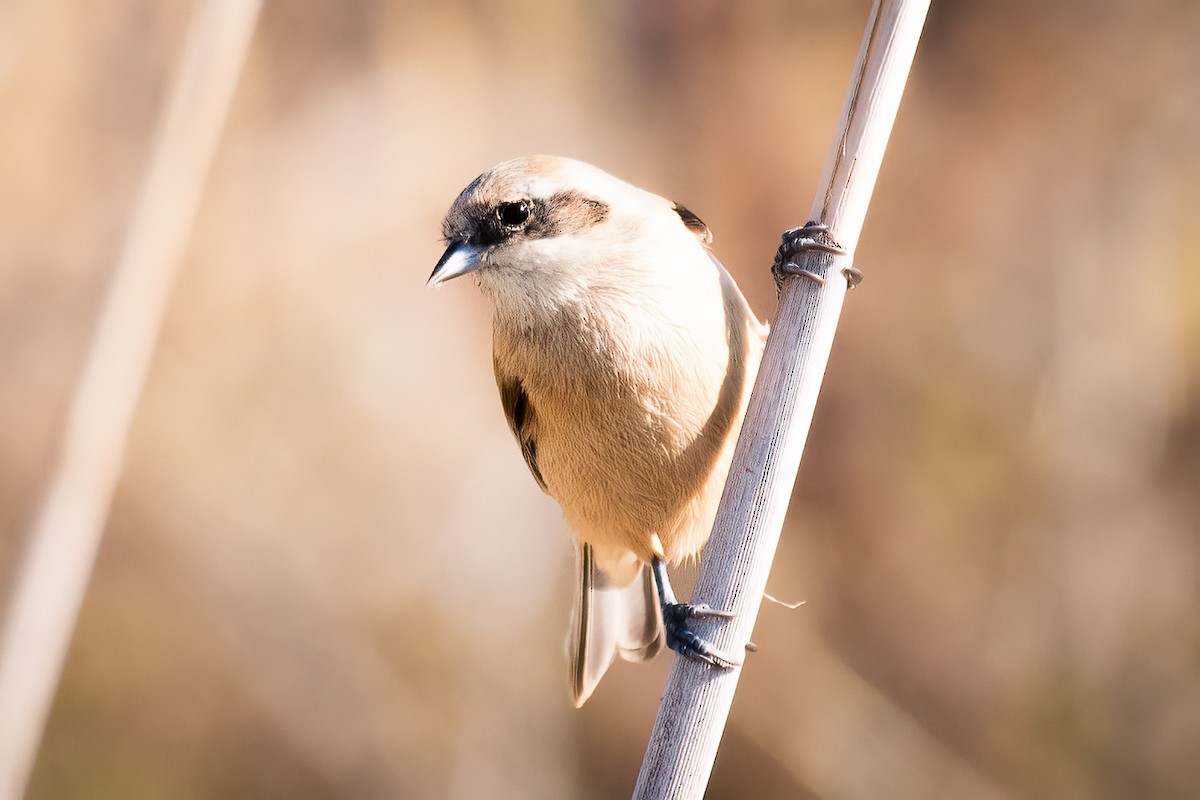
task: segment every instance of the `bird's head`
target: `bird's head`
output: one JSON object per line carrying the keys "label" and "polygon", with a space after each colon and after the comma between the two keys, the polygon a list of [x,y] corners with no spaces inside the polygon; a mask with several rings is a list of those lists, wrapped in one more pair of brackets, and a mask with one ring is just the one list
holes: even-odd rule
{"label": "bird's head", "polygon": [[645,260],[645,236],[661,224],[684,230],[671,202],[633,186],[587,164],[569,159],[549,156],[531,156],[503,162],[472,181],[453,203],[442,224],[447,247],[427,283],[431,287],[472,272],[483,290],[500,306],[508,305],[553,304],[600,282],[612,284],[630,277],[627,272]]}

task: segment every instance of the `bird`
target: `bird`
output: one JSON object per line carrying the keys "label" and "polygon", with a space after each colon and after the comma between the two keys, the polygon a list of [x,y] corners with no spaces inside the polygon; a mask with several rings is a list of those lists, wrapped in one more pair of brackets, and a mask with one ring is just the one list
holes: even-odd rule
{"label": "bird", "polygon": [[666,566],[697,557],[708,539],[768,332],[711,249],[712,233],[690,209],[619,179],[588,163],[555,156],[527,156],[501,162],[472,180],[450,206],[441,226],[446,248],[426,284],[433,287],[469,273],[493,307],[493,367],[504,414],[535,482],[558,503],[576,543],[577,584],[567,641],[570,692],[576,706],[582,706],[617,655],[628,661],[648,661],[666,646],[684,656],[726,669],[742,663],[696,634],[689,623],[695,618],[731,616],[709,606],[678,602]]}

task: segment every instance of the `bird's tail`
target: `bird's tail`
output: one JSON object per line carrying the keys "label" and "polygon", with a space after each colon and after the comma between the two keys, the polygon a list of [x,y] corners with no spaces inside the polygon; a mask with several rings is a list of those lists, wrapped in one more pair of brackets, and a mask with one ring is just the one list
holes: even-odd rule
{"label": "bird's tail", "polygon": [[632,579],[617,581],[597,563],[596,555],[591,545],[583,543],[578,549],[578,586],[567,643],[572,696],[577,707],[583,706],[617,654],[628,661],[645,661],[657,654],[664,644],[662,616],[651,573],[645,564],[624,565],[617,572],[634,572]]}

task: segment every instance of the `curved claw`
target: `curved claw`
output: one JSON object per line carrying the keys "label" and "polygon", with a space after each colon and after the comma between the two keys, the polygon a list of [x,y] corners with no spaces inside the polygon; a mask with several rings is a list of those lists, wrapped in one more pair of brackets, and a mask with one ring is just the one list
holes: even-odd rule
{"label": "curved claw", "polygon": [[681,655],[691,659],[704,662],[721,669],[728,669],[742,664],[741,660],[732,657],[717,649],[689,629],[685,629],[675,636],[667,636],[667,645]]}
{"label": "curved claw", "polygon": [[692,630],[688,625],[688,620],[695,618],[733,618],[732,613],[711,608],[706,604],[670,603],[663,606],[663,617],[667,646],[684,657],[704,662],[718,668],[726,669],[741,665],[742,661],[719,650]]}
{"label": "curved claw", "polygon": [[[783,233],[781,243],[772,268],[777,284],[781,285],[785,274],[802,275],[824,286],[827,277],[818,274],[801,265],[800,254],[809,251],[817,251],[839,256],[847,255],[849,251],[837,242],[830,236],[828,225],[811,222],[803,226],[789,229]],[[853,288],[861,282],[863,273],[849,264],[841,270],[849,288]]]}
{"label": "curved claw", "polygon": [[684,618],[734,618],[734,613],[716,609],[714,609],[707,604],[679,604],[682,608]]}
{"label": "curved claw", "polygon": [[829,229],[827,225],[811,223],[804,226],[789,229],[783,233],[781,250],[789,250],[789,255],[808,250],[815,250],[840,255],[849,252],[829,236]]}

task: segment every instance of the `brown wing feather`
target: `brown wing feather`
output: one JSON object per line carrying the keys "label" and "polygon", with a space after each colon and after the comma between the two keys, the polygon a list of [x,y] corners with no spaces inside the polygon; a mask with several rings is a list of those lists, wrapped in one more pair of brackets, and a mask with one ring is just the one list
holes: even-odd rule
{"label": "brown wing feather", "polygon": [[503,375],[496,365],[496,378],[505,415],[511,429],[520,446],[522,454],[533,476],[543,491],[547,491],[547,486],[537,463],[537,445],[532,431],[533,427],[534,412],[528,397],[520,380]]}
{"label": "brown wing feather", "polygon": [[681,204],[675,203],[673,208],[688,229],[694,232],[704,245],[710,245],[712,241],[712,233],[706,224],[693,212]]}

